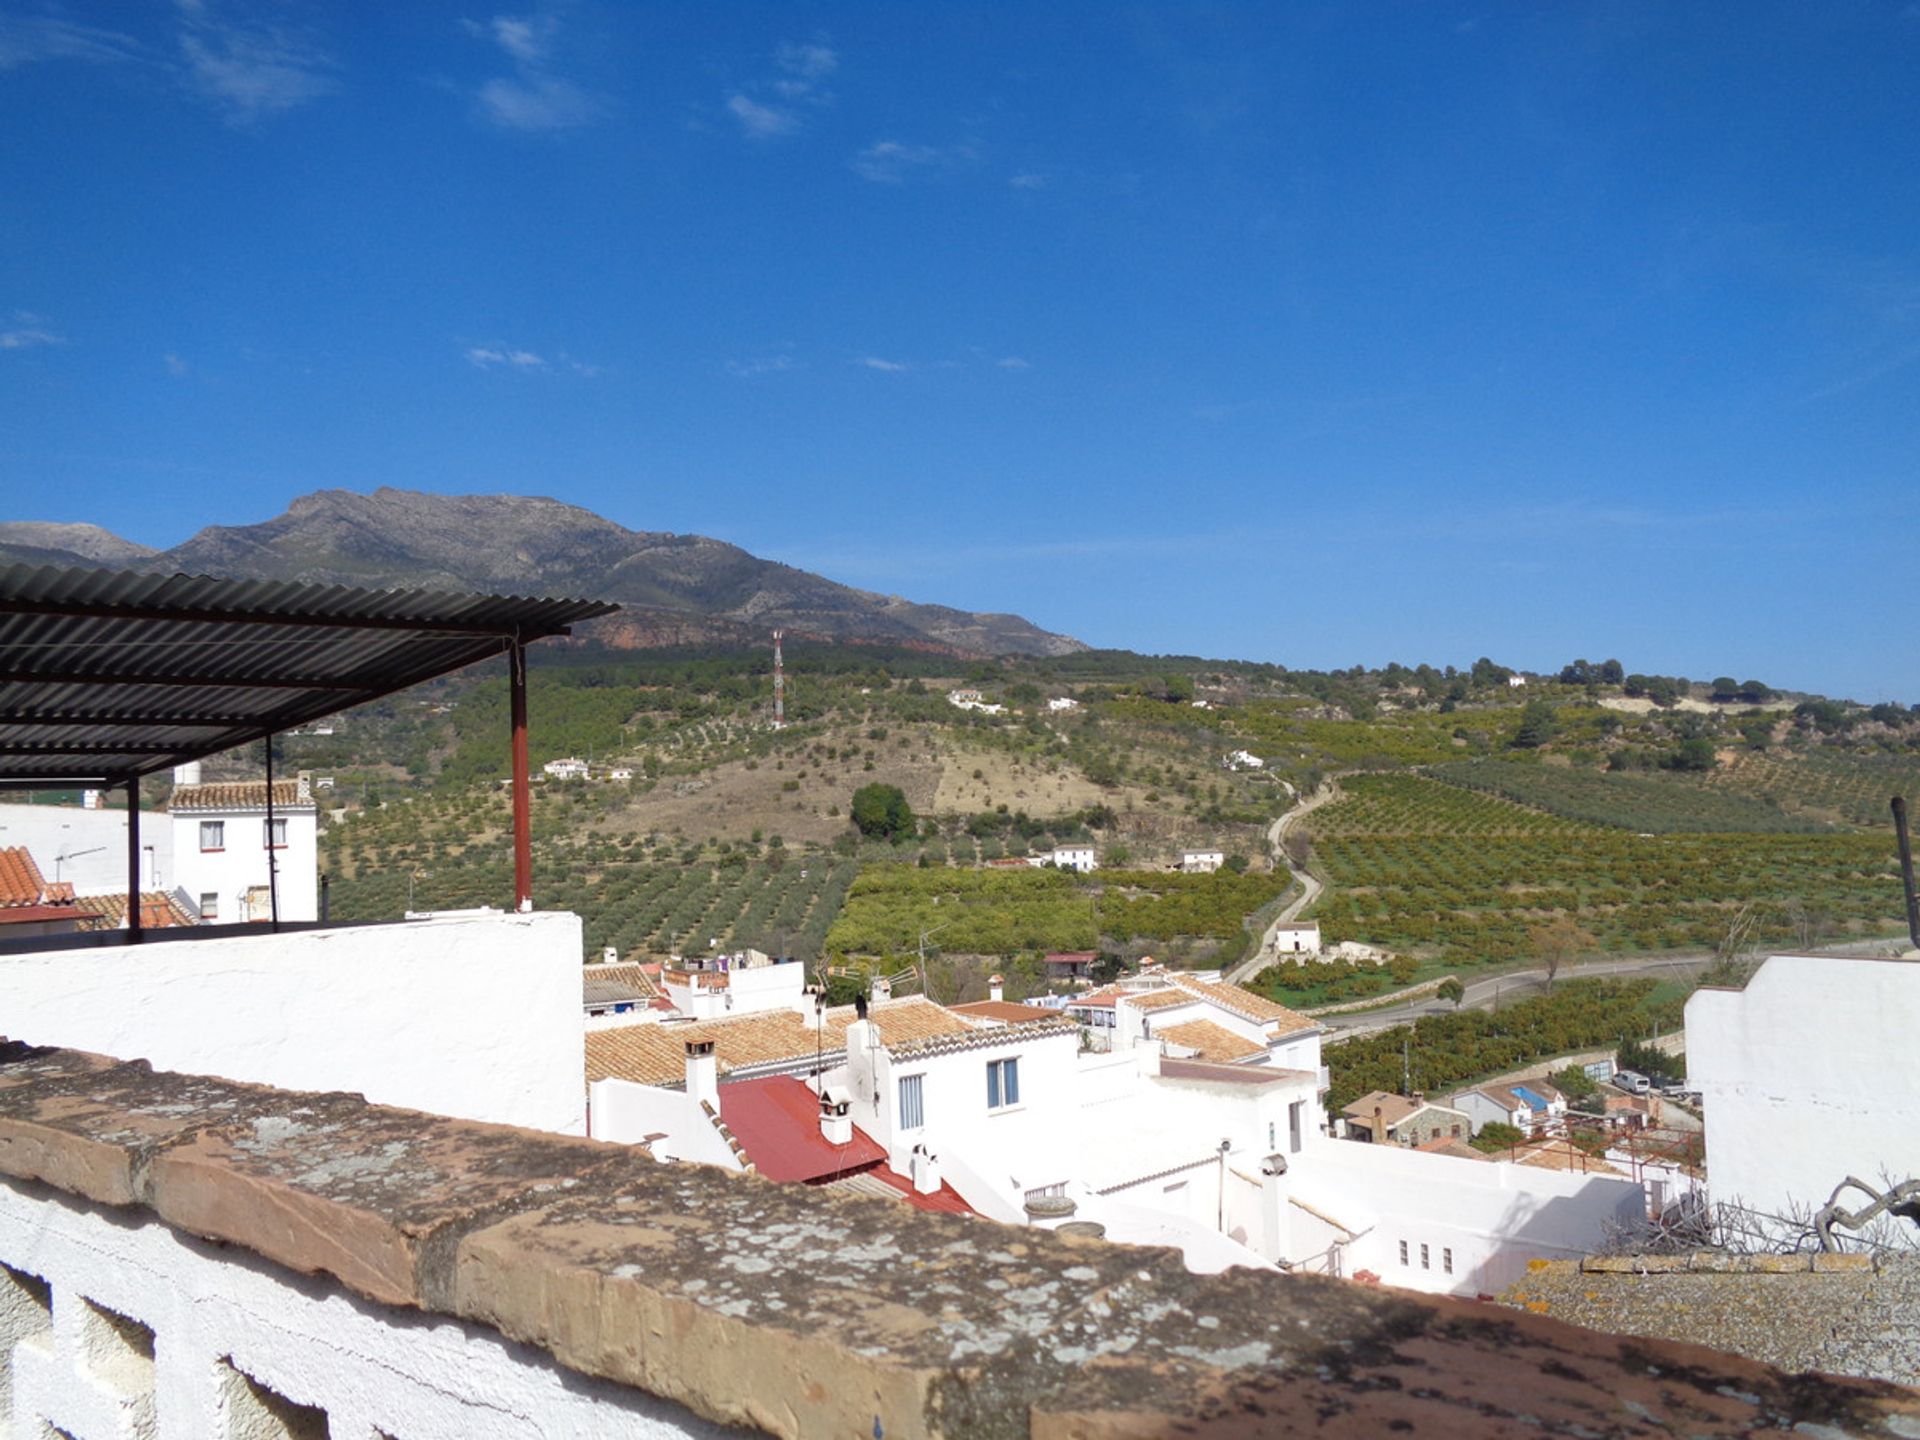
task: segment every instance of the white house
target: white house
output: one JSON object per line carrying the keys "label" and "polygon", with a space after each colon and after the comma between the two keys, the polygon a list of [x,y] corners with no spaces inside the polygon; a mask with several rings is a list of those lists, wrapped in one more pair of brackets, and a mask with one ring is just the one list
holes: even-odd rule
{"label": "white house", "polygon": [[318,813],[307,776],[273,782],[272,806],[265,781],[201,783],[198,763],[178,768],[170,805],[174,887],[204,924],[269,920],[275,908],[273,891],[277,890],[277,913],[282,922],[318,920]]}
{"label": "white house", "polygon": [[1097,868],[1096,851],[1093,844],[1076,842],[1056,845],[1047,854],[1045,861],[1060,869],[1068,869],[1083,873],[1092,871]]}
{"label": "white house", "polygon": [[634,778],[634,772],[630,767],[618,766],[611,769],[608,776],[610,780],[615,782],[630,781]]}
{"label": "white house", "polygon": [[[1920,1065],[1914,1064],[1914,1026],[1920,1014],[1920,962],[1873,957],[1776,955],[1766,960],[1742,990],[1702,988],[1686,1005],[1688,1086],[1702,1094],[1706,1124],[1709,1194],[1714,1205],[1734,1204],[1756,1211],[1761,1218],[1801,1216],[1825,1204],[1850,1176],[1882,1191],[1892,1182],[1920,1177]],[[1866,1195],[1851,1189],[1838,1202],[1851,1210],[1870,1203]],[[1900,1225],[1906,1243],[1914,1244],[1915,1226]]]}
{"label": "white house", "polygon": [[1295,954],[1317,954],[1321,948],[1321,935],[1318,921],[1278,923],[1272,930],[1273,948],[1280,953]]}
{"label": "white house", "polygon": [[811,1008],[805,994],[804,966],[791,959],[779,961],[751,947],[741,952],[694,960],[676,958],[663,970],[662,983],[667,997],[681,1015],[695,1019],[711,1019],[730,1014],[748,1014],[780,1009],[804,1014]]}
{"label": "white house", "polygon": [[1497,1122],[1511,1125],[1529,1134],[1541,1130],[1554,1131],[1564,1126],[1567,1104],[1565,1095],[1546,1080],[1530,1079],[1502,1085],[1488,1083],[1465,1089],[1449,1097],[1448,1104],[1472,1117],[1474,1134],[1487,1124]]}
{"label": "white house", "polygon": [[1265,768],[1264,760],[1243,749],[1238,749],[1229,753],[1223,760],[1223,767],[1230,770],[1260,770]]}
{"label": "white house", "polygon": [[573,756],[546,762],[542,768],[544,775],[554,780],[586,779],[590,773],[590,767],[587,761]]}
{"label": "white house", "polygon": [[1180,869],[1182,873],[1214,873],[1224,865],[1225,853],[1217,849],[1188,849],[1181,852]]}
{"label": "white house", "polygon": [[1048,710],[1055,713],[1071,711],[1080,707],[1076,698],[1064,696],[1051,698],[1047,703]]}
{"label": "white house", "polygon": [[1507,683],[1510,689],[1514,689],[1525,688],[1528,682],[1525,676],[1517,674],[1508,676]]}

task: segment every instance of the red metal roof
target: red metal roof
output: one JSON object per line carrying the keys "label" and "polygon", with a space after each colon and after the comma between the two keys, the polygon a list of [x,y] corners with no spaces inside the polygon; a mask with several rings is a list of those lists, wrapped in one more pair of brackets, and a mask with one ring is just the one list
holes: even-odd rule
{"label": "red metal roof", "polygon": [[1098,958],[1098,952],[1057,952],[1047,954],[1042,958],[1045,964],[1089,964]]}
{"label": "red metal roof", "polygon": [[872,1178],[901,1193],[903,1199],[916,1209],[935,1213],[974,1214],[972,1208],[943,1180],[939,1190],[931,1194],[923,1194],[915,1189],[910,1179],[891,1170],[882,1165],[869,1172]]}
{"label": "red metal roof", "polygon": [[821,1133],[818,1098],[807,1084],[789,1075],[754,1080],[732,1082],[719,1086],[720,1116],[739,1141],[747,1157],[765,1178],[784,1182],[821,1180],[880,1164],[886,1157],[885,1149],[856,1127],[850,1144],[835,1146]]}

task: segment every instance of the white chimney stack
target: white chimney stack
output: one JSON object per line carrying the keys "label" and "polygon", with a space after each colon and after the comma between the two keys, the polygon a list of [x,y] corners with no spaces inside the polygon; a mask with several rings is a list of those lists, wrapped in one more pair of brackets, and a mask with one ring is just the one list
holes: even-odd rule
{"label": "white chimney stack", "polygon": [[615,946],[610,945],[603,948],[603,963],[611,965],[617,963],[618,957],[618,952]]}
{"label": "white chimney stack", "polygon": [[1261,1202],[1262,1216],[1261,1252],[1268,1260],[1282,1264],[1291,1260],[1291,1226],[1290,1183],[1286,1156],[1274,1153],[1263,1161]]}
{"label": "white chimney stack", "polygon": [[941,1189],[942,1181],[938,1159],[921,1145],[916,1145],[911,1155],[910,1166],[911,1177],[916,1193],[927,1195],[936,1193]]}
{"label": "white chimney stack", "polygon": [[1004,1000],[1004,980],[1001,974],[993,974],[989,980],[989,997],[991,1001],[998,1002]]}
{"label": "white chimney stack", "polygon": [[870,981],[870,995],[872,1003],[879,1004],[888,1002],[891,998],[891,981],[885,977],[875,975]]}
{"label": "white chimney stack", "polygon": [[175,767],[173,774],[174,783],[179,786],[193,786],[201,784],[201,765],[198,760]]}
{"label": "white chimney stack", "polygon": [[685,1090],[693,1102],[710,1104],[718,1112],[717,1079],[717,1063],[714,1053],[714,1043],[709,1040],[698,1041],[690,1040],[685,1043]]}
{"label": "white chimney stack", "polygon": [[849,1102],[845,1099],[837,1099],[824,1091],[820,1097],[820,1123],[823,1136],[831,1145],[842,1146],[849,1144],[852,1138],[853,1125],[849,1112]]}

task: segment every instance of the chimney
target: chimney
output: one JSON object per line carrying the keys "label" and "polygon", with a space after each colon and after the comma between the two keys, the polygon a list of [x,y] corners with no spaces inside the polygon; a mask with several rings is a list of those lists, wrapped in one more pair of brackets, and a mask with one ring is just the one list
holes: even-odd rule
{"label": "chimney", "polygon": [[849,1102],[845,1099],[836,1098],[824,1090],[820,1096],[820,1124],[822,1133],[827,1142],[836,1146],[844,1146],[851,1142],[853,1127],[849,1112]]}
{"label": "chimney", "polygon": [[193,786],[201,784],[201,765],[198,760],[175,767],[173,775],[175,786]]}
{"label": "chimney", "polygon": [[1375,1143],[1385,1143],[1388,1138],[1385,1125],[1383,1107],[1376,1104],[1373,1117],[1373,1129],[1369,1139]]}
{"label": "chimney", "polygon": [[309,770],[301,770],[296,773],[297,786],[296,797],[296,803],[305,804],[312,802],[312,776]]}
{"label": "chimney", "polygon": [[910,1161],[910,1169],[913,1186],[916,1193],[924,1195],[935,1194],[940,1190],[942,1183],[938,1159],[925,1149],[925,1145],[915,1145]]}
{"label": "chimney", "polygon": [[881,1004],[888,1002],[891,998],[891,984],[888,978],[875,975],[870,982],[870,995],[874,1004]]}
{"label": "chimney", "polygon": [[89,810],[105,809],[104,791],[97,789],[88,789],[83,791],[82,802],[82,808]]}
{"label": "chimney", "polygon": [[1423,1091],[1415,1090],[1411,1092],[1410,1098],[1413,1104],[1417,1107],[1425,1104],[1425,1096]]}
{"label": "chimney", "polygon": [[999,974],[994,974],[989,979],[989,1000],[1000,1003],[1004,998],[1004,977]]}
{"label": "chimney", "polygon": [[714,1043],[709,1040],[690,1040],[685,1043],[685,1087],[687,1095],[697,1103],[704,1102],[713,1106],[718,1112],[717,1079],[717,1062],[714,1055]]}
{"label": "chimney", "polygon": [[1261,1213],[1261,1252],[1266,1259],[1284,1265],[1291,1260],[1291,1222],[1290,1183],[1286,1156],[1277,1153],[1267,1157],[1262,1166]]}

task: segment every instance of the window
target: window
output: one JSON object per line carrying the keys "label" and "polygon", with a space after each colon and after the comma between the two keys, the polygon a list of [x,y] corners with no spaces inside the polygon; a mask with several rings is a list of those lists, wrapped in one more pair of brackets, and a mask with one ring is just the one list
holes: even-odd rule
{"label": "window", "polygon": [[899,1082],[899,1111],[898,1122],[901,1129],[920,1128],[924,1123],[923,1090],[923,1075],[903,1076]]}
{"label": "window", "polygon": [[199,899],[199,915],[202,920],[213,920],[218,918],[218,898],[216,892],[201,892]]}
{"label": "window", "polygon": [[1299,1153],[1302,1148],[1302,1137],[1304,1101],[1294,1101],[1289,1106],[1288,1114],[1289,1120],[1290,1153]]}
{"label": "window", "polygon": [[1409,1245],[1407,1241],[1401,1240],[1398,1245],[1399,1263],[1403,1266],[1409,1266]]}
{"label": "window", "polygon": [[1444,1272],[1450,1276],[1453,1272],[1453,1255],[1450,1247],[1444,1247],[1442,1254]]}
{"label": "window", "polygon": [[199,828],[200,834],[200,849],[204,852],[224,850],[224,821],[202,821]]}
{"label": "window", "polygon": [[1430,1253],[1428,1244],[1422,1243],[1420,1246],[1420,1252],[1421,1266],[1423,1270],[1430,1269]]}
{"label": "window", "polygon": [[1019,1104],[1018,1061],[1016,1057],[987,1062],[988,1108],[995,1109]]}
{"label": "window", "polygon": [[279,816],[263,822],[263,843],[268,849],[285,848],[288,842],[287,819]]}
{"label": "window", "polygon": [[1461,1127],[1457,1124],[1451,1125],[1451,1138],[1456,1139],[1460,1138],[1461,1132]]}

